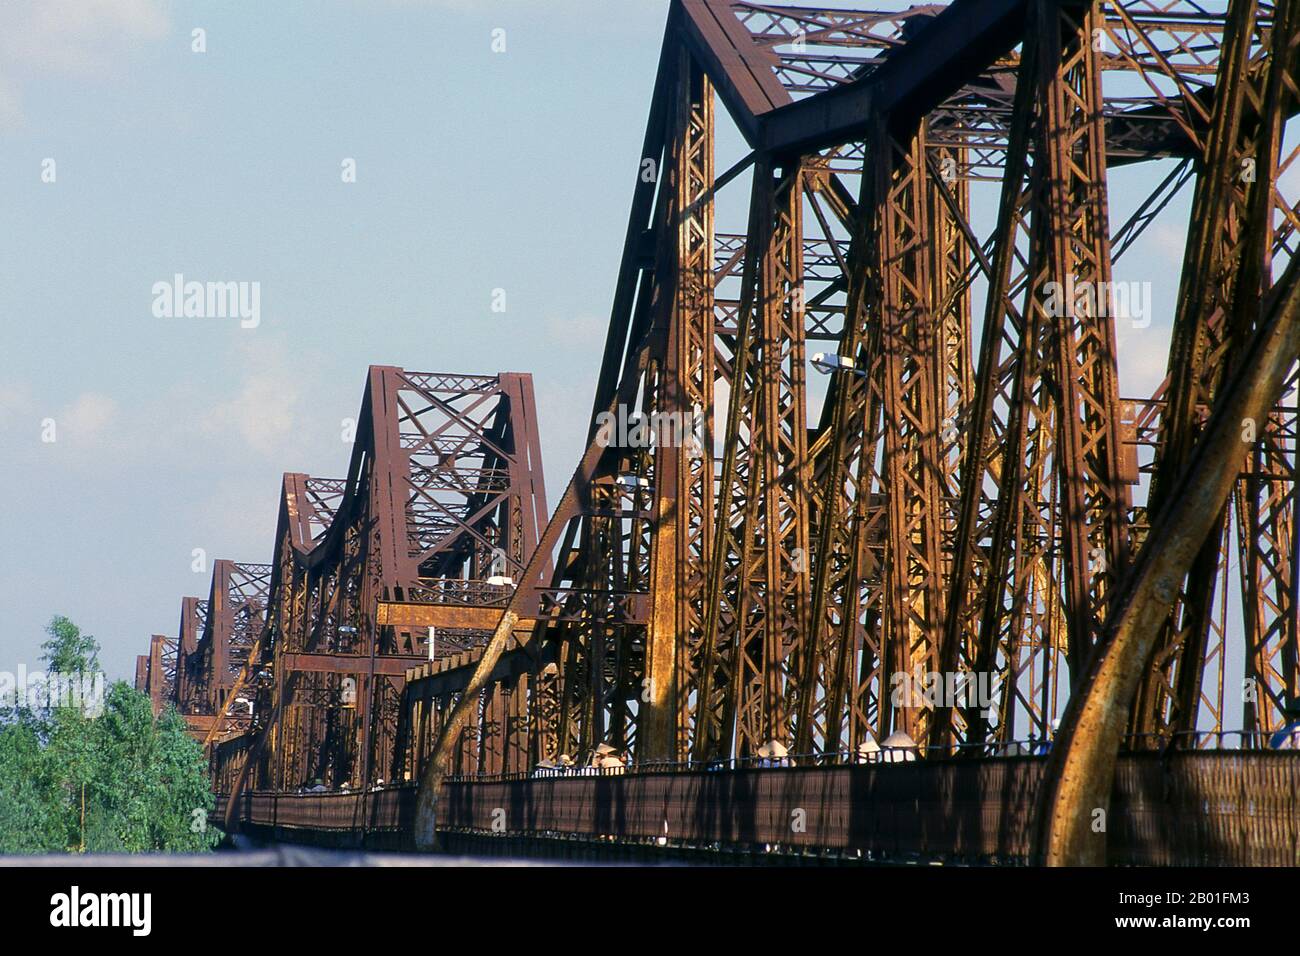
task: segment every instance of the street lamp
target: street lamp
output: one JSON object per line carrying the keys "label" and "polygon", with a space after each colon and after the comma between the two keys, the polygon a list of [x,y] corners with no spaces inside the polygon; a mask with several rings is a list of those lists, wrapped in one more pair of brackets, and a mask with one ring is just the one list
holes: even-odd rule
{"label": "street lamp", "polygon": [[817,353],[812,356],[811,362],[814,368],[820,372],[828,375],[836,371],[847,371],[860,377],[865,377],[867,372],[857,368],[854,358],[835,354]]}

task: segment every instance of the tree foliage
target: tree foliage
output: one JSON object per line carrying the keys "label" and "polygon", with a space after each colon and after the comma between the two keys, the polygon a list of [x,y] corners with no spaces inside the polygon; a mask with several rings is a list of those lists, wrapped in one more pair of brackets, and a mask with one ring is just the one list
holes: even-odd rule
{"label": "tree foliage", "polygon": [[[221,834],[205,822],[213,805],[201,745],[186,734],[183,719],[170,707],[155,719],[149,698],[120,680],[107,688],[101,709],[72,705],[65,701],[33,708],[21,702],[0,712],[0,853],[103,852],[194,852],[210,850]],[[43,658],[49,671],[64,674],[97,672],[99,645],[66,617],[55,617],[48,626]]]}
{"label": "tree foliage", "polygon": [[82,635],[76,624],[66,617],[60,615],[52,618],[46,630],[48,638],[41,646],[44,653],[42,659],[50,671],[67,674],[99,671],[98,645],[92,635]]}

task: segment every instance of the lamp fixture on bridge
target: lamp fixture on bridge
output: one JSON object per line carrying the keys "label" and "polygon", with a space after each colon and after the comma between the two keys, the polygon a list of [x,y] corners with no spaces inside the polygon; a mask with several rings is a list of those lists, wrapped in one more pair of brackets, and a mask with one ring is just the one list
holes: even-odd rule
{"label": "lamp fixture on bridge", "polygon": [[864,378],[867,374],[862,370],[857,368],[856,363],[853,358],[832,353],[819,353],[813,355],[811,361],[813,367],[822,373],[828,375],[835,371],[847,371]]}
{"label": "lamp fixture on bridge", "polygon": [[651,482],[646,478],[634,475],[623,475],[616,478],[614,482],[618,486],[632,490],[641,489],[648,489],[652,488]]}

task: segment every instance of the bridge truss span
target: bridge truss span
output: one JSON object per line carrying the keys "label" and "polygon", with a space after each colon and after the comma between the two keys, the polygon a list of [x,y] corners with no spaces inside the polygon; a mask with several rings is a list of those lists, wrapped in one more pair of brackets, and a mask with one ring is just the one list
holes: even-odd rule
{"label": "bridge truss span", "polygon": [[[335,483],[287,474],[262,627],[225,698],[251,702],[247,718],[214,704],[207,736],[233,814],[247,792],[418,780],[417,843],[446,824],[445,781],[569,768],[704,769],[758,761],[853,767],[888,750],[958,763],[1050,749],[1024,838],[1049,862],[1106,858],[1069,820],[1111,798],[1117,752],[1194,750],[1227,739],[1259,751],[1300,719],[1300,498],[1296,493],[1300,285],[1297,281],[1297,0],[955,0],[896,9],[864,2],[852,9],[752,0],[673,0],[639,156],[628,158],[631,209],[583,453],[553,513],[545,509],[531,392],[524,376],[430,376],[372,368],[347,479]],[[1161,352],[1165,338],[1138,332],[1129,277],[1155,267],[1121,259],[1180,209],[1190,200],[1177,298],[1140,319],[1169,329],[1162,381],[1131,383],[1120,346]],[[224,626],[215,583],[201,633]],[[350,712],[334,703],[350,680],[359,696]]]}

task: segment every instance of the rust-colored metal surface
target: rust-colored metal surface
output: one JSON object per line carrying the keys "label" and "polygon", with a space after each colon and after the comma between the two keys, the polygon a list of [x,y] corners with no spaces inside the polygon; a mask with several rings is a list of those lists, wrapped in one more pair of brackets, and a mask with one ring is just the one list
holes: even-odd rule
{"label": "rust-colored metal surface", "polygon": [[177,665],[178,643],[163,635],[153,635],[150,640],[150,653],[137,658],[135,689],[149,695],[155,717],[169,703],[175,700],[177,691]]}
{"label": "rust-colored metal surface", "polygon": [[[1017,757],[977,761],[944,760],[868,766],[644,773],[492,780],[450,779],[445,785],[438,814],[445,832],[492,840],[619,841],[642,845],[648,858],[683,847],[767,854],[812,850],[865,861],[923,861],[1024,864],[1031,860],[1033,811],[1047,764],[1042,758]],[[1297,807],[1300,766],[1281,753],[1214,753],[1123,756],[1117,764],[1107,862],[1117,866],[1293,866],[1300,862],[1300,818]],[[413,787],[366,793],[313,795],[247,793],[240,803],[240,824],[309,842],[336,843],[342,834],[409,848],[415,801]]]}
{"label": "rust-colored metal surface", "polygon": [[[185,598],[178,641],[179,678],[163,685],[161,665],[142,668],[143,690],[175,704],[211,752],[214,786],[235,794],[246,786],[292,790],[313,785],[358,787],[393,778],[396,730],[407,670],[483,643],[533,551],[546,510],[531,377],[521,373],[495,376],[420,373],[389,367],[371,367],[363,395],[347,479],[324,479],[293,473],[283,476],[273,564],[255,565],[217,560],[208,601]],[[167,645],[155,637],[154,656]]]}
{"label": "rust-colored metal surface", "polygon": [[[1043,785],[1015,806],[1016,855],[1063,863],[1116,859],[1116,837],[1086,838],[1094,812],[1138,792],[1118,783],[1140,753],[1219,748],[1244,761],[1300,717],[1300,562],[1297,558],[1295,248],[1298,0],[955,0],[890,11],[711,0],[674,0],[668,14],[584,451],[553,514],[544,507],[535,415],[526,376],[427,376],[372,368],[346,481],[286,474],[272,564],[218,564],[207,602],[186,599],[174,696],[210,747],[222,792],[419,781],[415,842],[435,841],[449,777],[527,772],[548,765],[693,768],[791,751],[828,768],[851,764],[898,733],[961,781],[1000,773],[999,754],[1054,745]],[[1148,396],[1121,390],[1119,341],[1146,279],[1116,283],[1116,265],[1184,189],[1192,199],[1163,382]],[[478,418],[467,440],[416,422],[422,410],[496,402],[510,407],[504,418]],[[1117,169],[1161,162],[1140,199],[1120,209],[1109,183]],[[729,122],[748,152],[720,169],[714,145]],[[541,780],[511,787],[561,793],[579,784]],[[699,786],[698,813],[727,797]],[[898,693],[916,677],[940,694]],[[466,471],[465,440],[487,452]]]}

